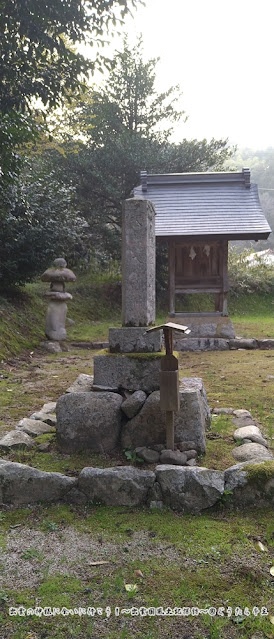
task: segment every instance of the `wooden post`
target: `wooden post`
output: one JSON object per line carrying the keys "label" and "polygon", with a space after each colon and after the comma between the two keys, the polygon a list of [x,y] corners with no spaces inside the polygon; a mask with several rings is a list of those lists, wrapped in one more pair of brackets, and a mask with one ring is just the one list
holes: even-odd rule
{"label": "wooden post", "polygon": [[223,294],[222,315],[224,316],[228,316],[227,296],[229,289],[228,267],[228,241],[224,241],[223,244]]}
{"label": "wooden post", "polygon": [[174,450],[174,411],[167,411],[166,414],[166,448],[170,450]]}
{"label": "wooden post", "polygon": [[169,323],[148,329],[147,329],[147,332],[163,329],[165,342],[166,354],[161,360],[160,383],[160,407],[166,414],[166,445],[167,449],[174,450],[174,411],[178,412],[180,408],[179,385],[178,359],[173,354],[173,330],[181,331],[188,334],[191,331],[185,326]]}

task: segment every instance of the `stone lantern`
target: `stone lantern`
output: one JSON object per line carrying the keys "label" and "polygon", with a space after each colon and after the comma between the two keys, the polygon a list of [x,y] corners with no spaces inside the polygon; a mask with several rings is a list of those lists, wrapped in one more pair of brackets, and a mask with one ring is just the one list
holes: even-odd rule
{"label": "stone lantern", "polygon": [[41,277],[42,282],[50,282],[50,290],[45,293],[45,296],[49,298],[50,300],[47,311],[46,320],[46,325],[45,334],[49,340],[58,341],[64,341],[67,335],[65,325],[66,322],[67,306],[66,302],[72,298],[71,294],[65,291],[65,282],[75,282],[76,276],[67,266],[66,260],[62,258],[58,258],[53,261],[53,266],[45,271]]}

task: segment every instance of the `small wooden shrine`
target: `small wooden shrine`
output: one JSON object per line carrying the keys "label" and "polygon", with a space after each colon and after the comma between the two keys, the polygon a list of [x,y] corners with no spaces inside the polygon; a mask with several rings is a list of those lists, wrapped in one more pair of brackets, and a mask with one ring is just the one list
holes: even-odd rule
{"label": "small wooden shrine", "polygon": [[250,170],[245,168],[240,172],[222,172],[148,175],[145,171],[141,172],[141,185],[134,189],[134,196],[150,200],[154,205],[156,213],[156,237],[168,243],[169,265],[169,315],[176,316],[175,299],[177,294],[213,293],[215,297],[215,314],[227,316],[227,294],[229,290],[228,273],[228,240],[254,240],[267,239],[271,231],[262,211],[259,199],[257,185],[250,182]]}

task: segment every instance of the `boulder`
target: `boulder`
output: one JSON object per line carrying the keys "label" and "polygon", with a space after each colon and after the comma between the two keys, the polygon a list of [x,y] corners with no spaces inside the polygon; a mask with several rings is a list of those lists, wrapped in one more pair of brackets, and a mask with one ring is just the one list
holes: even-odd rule
{"label": "boulder", "polygon": [[84,374],[79,374],[75,381],[73,383],[66,391],[68,393],[74,393],[87,392],[92,391],[94,377],[92,375]]}
{"label": "boulder", "polygon": [[37,469],[22,464],[10,462],[0,462],[0,486],[2,493],[2,499],[3,503],[20,505],[41,502],[46,502],[59,501],[76,485],[77,481],[75,478],[68,477],[59,473],[51,472],[44,472]]}
{"label": "boulder", "polygon": [[211,422],[212,420],[211,415],[211,411],[207,401],[207,395],[202,378],[197,377],[189,378],[183,377],[180,381],[182,388],[194,389],[200,392],[204,412],[205,424],[207,430],[211,429]]}
{"label": "boulder", "polygon": [[251,462],[239,463],[225,470],[224,474],[225,486],[225,490],[228,495],[228,505],[232,505],[240,508],[246,506],[264,507],[268,506],[272,503],[274,506],[274,461],[270,462],[261,461],[257,463]]}
{"label": "boulder", "polygon": [[6,434],[0,441],[0,449],[8,450],[20,448],[25,449],[30,449],[35,445],[31,437],[27,434],[18,430],[13,430]]}
{"label": "boulder", "polygon": [[119,394],[108,392],[90,392],[84,393],[69,393],[63,396],[58,400],[56,409],[57,419],[56,434],[57,432],[57,440],[60,450],[65,453],[72,453],[84,450],[89,450],[94,452],[107,453],[112,451],[117,447],[119,440],[121,425],[121,408],[122,398]]}
{"label": "boulder", "polygon": [[[123,426],[121,438],[123,448],[134,449],[139,446],[145,446],[149,447],[160,442],[165,442],[166,436],[166,413],[160,410],[160,391],[155,391],[149,395],[146,401],[138,414]],[[196,448],[199,453],[205,453],[205,428],[204,409],[202,403],[200,392],[194,389],[180,389],[180,410],[175,415],[174,423],[175,427],[175,441],[181,442],[188,441],[192,441],[192,448]]]}
{"label": "boulder", "polygon": [[123,402],[121,407],[123,411],[128,418],[131,418],[135,416],[139,411],[143,405],[146,400],[147,396],[145,392],[140,390],[136,391]]}
{"label": "boulder", "polygon": [[155,481],[155,474],[151,471],[145,471],[136,469],[130,466],[116,467],[103,469],[87,467],[82,470],[79,476],[78,483],[79,490],[85,494],[89,500],[111,506],[137,506],[143,504],[147,501],[148,493]]}
{"label": "boulder", "polygon": [[224,489],[224,473],[216,470],[211,470],[201,467],[181,467],[170,465],[156,466],[156,479],[159,483],[162,491],[163,499],[165,504],[175,509],[183,512],[196,514],[215,505],[222,496]]}
{"label": "boulder", "polygon": [[266,449],[264,445],[259,444],[255,443],[248,444],[244,444],[233,449],[232,451],[232,455],[236,461],[242,462],[247,461],[251,461],[260,460],[264,459],[269,460],[273,459],[272,454]]}
{"label": "boulder", "polygon": [[56,430],[50,426],[42,421],[26,418],[24,418],[15,426],[15,430],[25,433],[30,436],[33,437],[53,432]]}
{"label": "boulder", "polygon": [[264,438],[260,430],[257,426],[253,425],[248,425],[235,430],[235,431],[233,436],[235,441],[248,439],[252,442],[254,442],[262,445],[268,448],[268,444],[266,440]]}

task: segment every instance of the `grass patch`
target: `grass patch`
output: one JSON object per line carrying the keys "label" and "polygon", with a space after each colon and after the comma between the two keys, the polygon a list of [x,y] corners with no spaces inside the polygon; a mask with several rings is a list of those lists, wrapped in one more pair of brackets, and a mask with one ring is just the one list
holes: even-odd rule
{"label": "grass patch", "polygon": [[247,471],[248,479],[258,487],[264,487],[265,483],[269,481],[274,479],[274,461],[269,460],[264,462],[264,464],[251,464],[246,466],[245,469]]}
{"label": "grass patch", "polygon": [[[30,632],[42,637],[46,621],[47,635],[56,639],[97,637],[163,639],[167,637],[184,637],[187,633],[196,639],[221,639],[250,639],[253,633],[260,630],[271,637],[271,625],[268,617],[244,616],[244,608],[267,606],[270,612],[273,593],[269,572],[271,543],[273,539],[273,520],[270,508],[243,514],[227,513],[204,514],[199,517],[185,516],[169,511],[156,511],[100,507],[80,509],[57,505],[46,508],[38,507],[28,510],[27,525],[35,530],[40,527],[51,536],[51,545],[55,543],[55,535],[60,539],[60,532],[69,525],[89,534],[93,558],[96,557],[95,548],[100,538],[100,547],[111,541],[114,549],[107,551],[109,563],[103,566],[89,567],[89,546],[81,577],[75,575],[72,562],[67,572],[61,575],[56,571],[40,576],[37,587],[8,591],[4,588],[2,626],[3,632],[10,631],[10,637],[26,638]],[[125,614],[115,617],[114,607],[127,608],[132,606],[197,607],[204,609],[211,607],[232,608],[232,616],[210,618],[207,614],[187,618],[165,617],[132,617]],[[6,613],[8,606],[20,604],[31,607],[35,605],[73,608],[93,606],[102,608],[102,616],[95,614],[94,618],[69,616],[41,619],[35,617],[9,618]],[[261,553],[255,549],[258,538],[268,546],[269,553]],[[137,589],[131,593],[126,591],[125,584],[136,584]],[[242,608],[242,616],[234,617],[235,606]],[[108,619],[105,611],[107,606],[112,610]],[[135,570],[142,570],[143,578],[137,576]],[[76,555],[74,566],[80,566]],[[6,512],[7,521],[13,513]],[[58,525],[52,529],[45,524]]]}
{"label": "grass patch", "polygon": [[243,408],[249,410],[255,419],[262,423],[264,431],[269,437],[273,436],[274,417],[273,400],[274,380],[268,374],[273,373],[274,355],[273,351],[234,351],[189,353],[185,352],[179,356],[180,368],[180,374],[185,377],[198,376],[203,378],[210,406],[231,407],[235,409]]}

